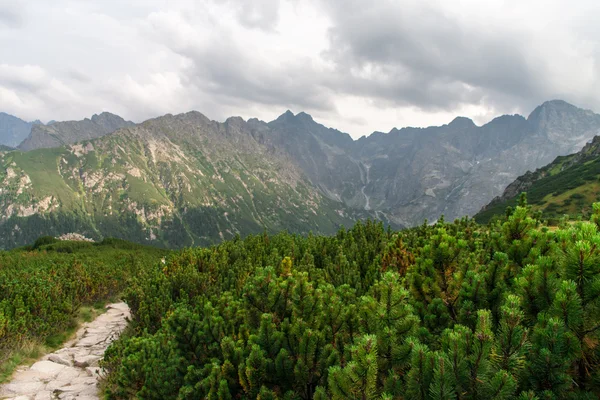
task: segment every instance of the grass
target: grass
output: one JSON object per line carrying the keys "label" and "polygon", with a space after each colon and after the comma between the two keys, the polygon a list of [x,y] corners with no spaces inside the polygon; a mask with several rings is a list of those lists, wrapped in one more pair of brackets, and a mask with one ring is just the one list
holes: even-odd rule
{"label": "grass", "polygon": [[[600,157],[582,163],[576,164],[564,170],[535,181],[527,191],[528,202],[532,205],[534,210],[541,210],[545,217],[555,217],[564,214],[576,214],[582,210],[586,211],[590,208],[592,203],[600,200]],[[486,223],[495,215],[503,215],[508,206],[516,206],[518,196],[503,202],[497,203],[474,217],[477,222]],[[556,169],[556,166],[550,165],[545,168]]]}
{"label": "grass", "polygon": [[68,341],[74,337],[76,332],[84,323],[92,321],[106,311],[105,306],[110,303],[118,301],[118,296],[103,302],[99,301],[93,304],[80,307],[77,314],[66,329],[48,336],[44,342],[28,341],[18,348],[9,353],[8,358],[0,363],[0,384],[8,382],[18,367],[23,366],[30,366],[42,357],[59,349]]}
{"label": "grass", "polygon": [[27,152],[14,152],[12,156],[17,165],[29,176],[36,195],[40,198],[52,195],[58,198],[64,206],[71,207],[74,205],[74,191],[65,182],[58,172],[58,160],[66,153],[60,149],[40,149]]}

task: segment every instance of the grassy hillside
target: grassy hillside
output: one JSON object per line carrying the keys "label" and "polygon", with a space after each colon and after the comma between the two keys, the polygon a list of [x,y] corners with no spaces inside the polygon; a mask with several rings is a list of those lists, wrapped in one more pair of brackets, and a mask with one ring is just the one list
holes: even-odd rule
{"label": "grassy hillside", "polygon": [[514,189],[509,186],[503,197],[496,199],[474,217],[479,223],[484,223],[490,220],[494,215],[504,215],[507,206],[513,207],[517,204],[520,190],[527,192],[528,201],[534,211],[540,211],[544,218],[556,221],[565,214],[574,217],[581,216],[585,217],[589,216],[593,203],[600,200],[600,141],[596,139],[580,152],[569,156],[559,157],[553,162],[545,167],[519,178],[513,183]]}

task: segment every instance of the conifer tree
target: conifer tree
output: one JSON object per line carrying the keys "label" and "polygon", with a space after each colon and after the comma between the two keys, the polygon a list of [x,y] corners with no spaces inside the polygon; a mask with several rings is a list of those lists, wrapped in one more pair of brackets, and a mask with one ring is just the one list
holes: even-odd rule
{"label": "conifer tree", "polygon": [[335,366],[330,368],[329,374],[328,385],[331,392],[332,399],[367,400],[376,399],[379,395],[377,388],[377,376],[378,372],[377,351],[377,338],[373,335],[365,335],[358,340],[357,344],[352,347],[351,352],[351,359],[345,367]]}

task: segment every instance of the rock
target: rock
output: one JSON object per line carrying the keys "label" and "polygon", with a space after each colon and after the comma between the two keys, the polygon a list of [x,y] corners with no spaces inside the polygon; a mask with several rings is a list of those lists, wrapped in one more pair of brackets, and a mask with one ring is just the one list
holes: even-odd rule
{"label": "rock", "polygon": [[88,355],[83,357],[78,357],[74,359],[74,365],[79,368],[84,368],[92,366],[97,366],[98,364],[98,360],[102,358],[103,357],[92,355]]}
{"label": "rock", "polygon": [[55,379],[55,380],[60,381],[64,381],[69,382],[75,379],[80,376],[81,376],[81,371],[75,368],[71,367],[67,368],[58,374],[58,375]]}
{"label": "rock", "polygon": [[55,363],[60,364],[67,366],[71,366],[71,363],[68,361],[60,357],[59,355],[55,354],[50,354],[52,355],[48,356],[48,360]]}
{"label": "rock", "polygon": [[65,392],[74,393],[72,392],[78,393],[82,392],[90,388],[90,384],[84,383],[79,383],[77,384],[70,384],[63,386],[60,387],[54,390],[54,393],[67,393]]}
{"label": "rock", "polygon": [[60,364],[50,361],[39,361],[32,365],[31,370],[40,372],[45,373],[49,375],[55,376],[59,373],[66,368],[65,365]]}
{"label": "rock", "polygon": [[5,392],[9,394],[19,395],[26,394],[35,394],[44,390],[45,386],[45,383],[38,381],[31,382],[19,382],[7,384],[3,389],[1,393]]}
{"label": "rock", "polygon": [[88,347],[98,344],[106,340],[106,338],[102,337],[99,336],[101,335],[90,335],[92,336],[87,336],[80,340],[77,345],[79,346]]}
{"label": "rock", "polygon": [[46,381],[52,378],[52,375],[38,371],[30,370],[23,371],[19,371],[15,373],[12,379],[12,382],[29,382],[42,381]]}
{"label": "rock", "polygon": [[47,385],[45,389],[53,392],[63,387],[65,387],[71,384],[71,380],[52,380],[54,381],[50,381]]}
{"label": "rock", "polygon": [[59,240],[64,241],[77,241],[92,242],[96,242],[92,239],[86,237],[78,233],[67,233],[69,234],[64,234],[56,238]]}

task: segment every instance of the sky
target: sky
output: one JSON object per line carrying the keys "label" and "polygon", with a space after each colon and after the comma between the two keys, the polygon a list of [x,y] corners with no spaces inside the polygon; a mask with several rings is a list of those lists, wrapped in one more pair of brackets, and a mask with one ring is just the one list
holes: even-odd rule
{"label": "sky", "polygon": [[528,114],[545,100],[562,99],[583,108],[600,111],[600,2],[593,0],[562,1],[550,0],[397,0],[205,0],[201,1],[117,0],[0,0],[0,110],[27,120],[78,120],[106,110],[136,122],[162,115],[196,110],[220,122],[232,115],[269,121],[288,110],[308,113],[323,124],[349,133],[355,138],[377,131],[387,132],[394,127],[442,125],[459,116],[469,117],[480,125],[501,114]]}

